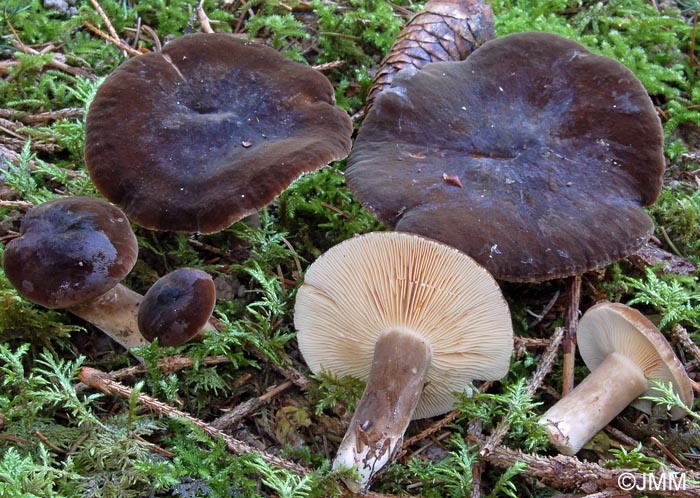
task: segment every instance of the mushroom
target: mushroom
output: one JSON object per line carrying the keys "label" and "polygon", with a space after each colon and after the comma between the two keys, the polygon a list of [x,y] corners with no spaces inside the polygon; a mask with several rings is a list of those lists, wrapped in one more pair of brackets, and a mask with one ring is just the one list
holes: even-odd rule
{"label": "mushroom", "polygon": [[87,114],[85,158],[90,176],[98,190],[109,200],[122,207],[132,221],[149,229],[210,233],[224,229],[236,221],[259,210],[300,176],[346,156],[351,146],[352,123],[347,113],[335,105],[334,88],[319,71],[286,58],[273,49],[222,33],[199,33],[183,36],[169,43],[161,52],[143,54],[124,62],[99,88]]}
{"label": "mushroom", "polygon": [[472,379],[497,380],[506,374],[513,347],[513,334],[509,309],[494,278],[471,258],[451,247],[417,235],[398,232],[375,232],[351,238],[331,248],[308,268],[296,298],[294,322],[298,332],[299,347],[308,366],[315,373],[327,371],[339,376],[351,376],[367,381],[366,387],[335,458],[334,468],[358,466],[360,480],[346,480],[351,491],[366,490],[373,476],[398,455],[409,420],[435,416],[449,411],[455,400],[455,393],[468,391]]}
{"label": "mushroom", "polygon": [[495,28],[492,8],[482,0],[429,0],[420,11],[404,25],[386,57],[382,61],[374,77],[365,101],[365,112],[369,110],[377,94],[391,86],[394,77],[397,72],[410,68],[419,69],[432,62],[464,60],[475,50],[486,41],[495,37]]}
{"label": "mushroom", "polygon": [[144,337],[151,342],[157,338],[160,346],[177,346],[195,339],[204,332],[215,329],[208,321],[216,305],[216,290],[212,277],[204,271],[192,268],[180,268],[165,275],[156,281],[146,293],[138,311],[138,326]]}
{"label": "mushroom", "polygon": [[[636,407],[649,413],[651,404],[648,400],[638,400],[640,396],[658,395],[658,391],[650,383],[650,379],[666,383],[671,382],[675,391],[686,406],[691,406],[693,401],[692,385],[683,367],[664,337],[651,321],[634,308],[618,303],[602,302],[592,307],[582,316],[578,328],[578,344],[581,356],[591,372],[575,389],[555,403],[540,419],[555,447],[563,454],[574,455],[599,431],[632,402]],[[670,413],[672,419],[681,418],[685,413],[675,406]]]}
{"label": "mushroom", "polygon": [[431,63],[419,70],[400,70],[389,89],[380,92],[367,116],[348,159],[347,183],[360,202],[389,227],[430,237],[453,246],[473,257],[498,279],[513,281],[540,281],[574,275],[606,265],[638,250],[650,236],[655,226],[642,207],[654,203],[661,189],[664,167],[662,126],[649,96],[632,72],[616,61],[592,53],[578,43],[551,33],[518,33],[487,41],[464,61]]}
{"label": "mushroom", "polygon": [[27,212],[20,225],[20,236],[10,241],[6,246],[3,257],[3,270],[20,295],[33,302],[51,309],[62,308],[93,324],[127,349],[143,345],[145,341],[139,332],[136,320],[137,310],[142,296],[119,283],[132,269],[137,259],[138,249],[136,238],[127,218],[121,210],[101,199],[79,196],[54,199],[36,206]]}

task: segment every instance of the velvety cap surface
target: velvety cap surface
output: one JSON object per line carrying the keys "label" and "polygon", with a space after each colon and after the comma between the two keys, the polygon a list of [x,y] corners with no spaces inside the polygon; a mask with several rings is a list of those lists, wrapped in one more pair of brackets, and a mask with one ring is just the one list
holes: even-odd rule
{"label": "velvety cap surface", "polygon": [[21,222],[20,237],[13,239],[5,248],[3,259],[3,270],[12,284],[23,297],[48,308],[63,308],[73,306],[107,292],[121,281],[130,271],[137,260],[138,250],[136,238],[124,213],[104,200],[86,197],[66,197],[43,203],[29,210]]}
{"label": "velvety cap surface", "polygon": [[138,325],[141,332],[149,342],[158,338],[160,346],[173,346],[184,344],[197,335],[210,318],[216,303],[215,285],[210,275],[202,270],[191,268],[180,268],[169,273],[158,279],[145,295],[138,312]]}
{"label": "velvety cap surface", "polygon": [[538,281],[581,273],[613,262],[637,250],[653,232],[653,223],[642,207],[654,202],[660,191],[664,167],[662,127],[646,89],[628,69],[610,58],[594,55],[576,42],[549,33],[520,33],[488,41],[464,61],[432,63],[417,71],[403,71],[396,76],[392,88],[381,93],[363,124],[348,161],[347,183],[359,200],[385,224],[398,230],[417,233],[448,243],[475,258],[497,278],[515,281]]}
{"label": "velvety cap surface", "polygon": [[85,156],[91,178],[103,195],[122,208],[135,223],[151,229],[209,233],[220,230],[263,207],[300,176],[346,156],[351,146],[352,125],[348,114],[336,106],[332,84],[320,73],[305,65],[289,60],[271,48],[239,40],[232,35],[199,33],[181,37],[166,45],[162,52],[145,54],[126,61],[99,88],[87,116]]}
{"label": "velvety cap surface", "polygon": [[297,294],[294,317],[300,351],[313,372],[329,371],[340,377],[348,375],[367,381],[373,358],[375,343],[383,333],[393,330],[405,330],[425,338],[432,348],[432,359],[425,388],[413,418],[429,417],[450,411],[455,399],[454,393],[467,390],[472,380],[498,380],[507,373],[513,346],[513,334],[509,309],[495,280],[471,258],[451,247],[417,235],[397,232],[375,232],[351,238],[331,248],[307,269],[302,286]]}

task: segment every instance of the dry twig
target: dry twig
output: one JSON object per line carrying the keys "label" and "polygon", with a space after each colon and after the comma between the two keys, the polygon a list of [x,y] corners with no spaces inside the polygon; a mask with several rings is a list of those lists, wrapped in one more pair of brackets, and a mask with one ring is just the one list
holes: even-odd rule
{"label": "dry twig", "polygon": [[[213,439],[222,439],[225,443],[228,450],[239,455],[256,454],[273,466],[293,472],[303,476],[311,471],[300,465],[264,451],[258,450],[244,442],[237,439],[188,414],[149,396],[139,394],[137,398],[138,403],[160,414],[184,419],[200,428],[204,432]],[[105,393],[130,398],[133,394],[133,389],[130,388],[110,379],[106,373],[89,367],[82,367],[79,374],[79,381]]]}
{"label": "dry twig", "polygon": [[0,200],[0,207],[3,208],[26,209],[28,209],[34,206],[33,202],[18,200]]}
{"label": "dry twig", "polygon": [[[453,410],[448,413],[425,429],[418,434],[405,440],[403,444],[404,448],[400,454],[399,458],[403,458],[406,454],[407,450],[405,448],[408,448],[420,441],[426,439],[444,428],[446,425],[450,424],[456,420],[460,414],[460,410]],[[479,389],[479,392],[483,393],[487,391],[493,384],[490,380],[482,384]]]}
{"label": "dry twig", "polygon": [[[587,493],[614,491],[618,493],[622,492],[621,484],[637,483],[641,484],[649,481],[649,474],[644,474],[632,469],[606,469],[597,464],[586,461],[582,461],[575,457],[560,455],[549,457],[526,453],[500,445],[482,456],[486,461],[501,468],[509,468],[519,461],[527,466],[523,472],[527,476],[539,479],[544,484],[559,490],[574,489],[579,489]],[[654,493],[659,496],[671,496],[679,498],[697,498],[700,494],[700,485],[689,484],[688,481],[700,479],[700,472],[686,472],[686,482],[685,489],[655,489]],[[483,448],[486,442],[485,438],[469,436],[469,440]],[[660,479],[665,478],[660,474],[668,471],[661,469],[655,474],[655,478]]]}
{"label": "dry twig", "polygon": [[[531,379],[527,382],[525,393],[531,396],[539,389],[544,379],[551,369],[557,354],[559,345],[562,341],[564,334],[564,330],[560,327],[556,328],[548,348],[543,356],[535,373]],[[500,444],[510,428],[509,416],[510,410],[503,418],[496,428],[484,444],[481,450],[481,454],[483,455],[493,450],[496,446]]]}
{"label": "dry twig", "polygon": [[[0,165],[6,166],[3,163],[7,162],[17,167],[20,163],[20,157],[17,152],[0,144]],[[71,179],[81,178],[85,177],[85,173],[81,171],[75,171],[61,168],[61,171],[65,174],[67,178]],[[30,160],[28,163],[29,169],[33,171],[40,168],[40,164],[34,160]],[[35,146],[35,143],[31,144]]]}
{"label": "dry twig", "polygon": [[550,300],[545,306],[541,313],[538,315],[528,310],[528,313],[536,318],[536,320],[528,324],[528,328],[532,329],[544,320],[545,317],[550,311],[558,299],[560,294],[558,289]]}
{"label": "dry twig", "polygon": [[[81,68],[77,68],[69,65],[61,61],[62,54],[52,54],[55,56],[46,64],[49,66],[72,75],[84,77],[90,80],[96,80],[96,76]],[[26,54],[39,55],[49,52],[46,50],[38,51],[25,45],[22,45]],[[14,39],[13,43],[18,45],[21,43]],[[47,47],[52,49],[56,47],[51,46]]]}
{"label": "dry twig", "polygon": [[220,417],[212,421],[210,425],[216,429],[225,430],[233,426],[248,415],[269,402],[276,396],[293,385],[292,381],[286,381],[280,385],[269,389],[268,391],[258,397],[252,398],[238,405]]}
{"label": "dry twig", "polygon": [[581,275],[576,275],[569,278],[569,297],[565,319],[565,334],[562,343],[563,355],[563,366],[562,395],[566,395],[573,389],[574,383],[574,372],[576,345],[576,332],[578,324],[578,318],[581,289]]}
{"label": "dry twig", "polygon": [[82,24],[94,33],[113,44],[118,48],[132,56],[136,56],[144,53],[131,47],[120,39],[109,18],[103,10],[97,0],[90,0],[91,4],[102,20],[108,30],[108,34],[86,21]]}
{"label": "dry twig", "polygon": [[211,26],[210,20],[207,15],[203,8],[204,0],[201,0],[196,9],[196,14],[202,29],[203,33],[214,33],[214,32]]}
{"label": "dry twig", "polygon": [[33,114],[23,111],[12,109],[8,109],[0,108],[0,118],[17,121],[19,121],[25,124],[42,124],[50,121],[54,121],[62,119],[66,119],[79,118],[83,116],[84,112],[83,108],[67,108]]}
{"label": "dry twig", "polygon": [[689,336],[687,331],[681,324],[677,324],[673,326],[671,331],[672,337],[675,339],[692,355],[696,362],[700,363],[700,349]]}

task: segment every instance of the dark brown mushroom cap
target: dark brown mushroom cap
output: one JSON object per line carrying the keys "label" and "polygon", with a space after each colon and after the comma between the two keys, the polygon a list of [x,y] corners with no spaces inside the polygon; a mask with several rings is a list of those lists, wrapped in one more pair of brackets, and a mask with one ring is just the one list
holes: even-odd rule
{"label": "dark brown mushroom cap", "polygon": [[3,268],[10,282],[24,298],[48,308],[68,308],[104,294],[118,284],[132,269],[137,259],[138,249],[135,235],[125,214],[116,207],[101,199],[77,196],[56,199],[41,204],[29,210],[21,222],[20,237],[14,239],[6,246],[3,257]]}
{"label": "dark brown mushroom cap", "polygon": [[271,48],[241,41],[228,34],[200,34],[182,36],[169,44],[159,53],[148,53],[126,61],[99,88],[87,116],[85,156],[91,178],[101,193],[124,210],[135,223],[151,229],[209,233],[220,230],[263,207],[300,176],[346,156],[351,146],[352,125],[348,114],[336,106],[332,84],[320,73],[305,65],[289,60]]}
{"label": "dark brown mushroom cap", "polygon": [[180,268],[165,275],[156,281],[146,293],[140,305],[138,315],[138,326],[143,336],[151,342],[158,338],[160,346],[176,346],[187,342],[196,336],[209,320],[216,303],[215,285],[211,276],[202,270],[191,268]]}
{"label": "dark brown mushroom cap", "polygon": [[660,192],[664,167],[662,127],[644,87],[628,69],[610,58],[594,55],[576,42],[548,33],[520,33],[489,41],[463,61],[431,64],[417,72],[399,73],[392,88],[379,95],[359,134],[348,161],[347,183],[362,204],[371,209],[382,222],[401,231],[418,233],[445,242],[469,254],[500,279],[516,281],[538,281],[576,274],[606,265],[637,250],[653,232],[653,223],[641,207],[653,203]]}

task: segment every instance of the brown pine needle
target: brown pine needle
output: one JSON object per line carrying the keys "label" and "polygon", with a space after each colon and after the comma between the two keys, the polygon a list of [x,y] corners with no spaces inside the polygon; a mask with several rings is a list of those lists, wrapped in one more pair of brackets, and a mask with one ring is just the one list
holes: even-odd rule
{"label": "brown pine needle", "polygon": [[52,443],[47,437],[40,432],[39,431],[35,431],[35,436],[43,443],[50,448],[56,452],[61,454],[65,454],[67,452],[66,451]]}
{"label": "brown pine needle", "polygon": [[121,50],[126,52],[132,56],[137,56],[142,54],[143,52],[135,49],[128,45],[118,38],[114,38],[90,23],[84,20],[83,25],[98,36],[102,38],[116,46]]}
{"label": "brown pine needle", "polygon": [[684,470],[686,470],[685,467],[678,459],[660,440],[653,436],[651,436],[650,441],[662,451],[667,457],[673,461],[675,465]]}
{"label": "brown pine needle", "polygon": [[[444,415],[444,416],[416,435],[405,440],[403,444],[404,448],[398,458],[403,458],[407,453],[407,449],[418,442],[428,438],[456,420],[460,414],[460,410],[453,410]],[[482,393],[486,392],[492,385],[492,381],[487,381],[480,386],[479,391]]]}
{"label": "brown pine needle", "polygon": [[85,109],[73,107],[50,111],[42,112],[34,114],[23,111],[12,109],[0,108],[0,118],[20,121],[25,124],[42,124],[50,121],[54,121],[62,119],[80,118],[84,115]]}
{"label": "brown pine needle", "polygon": [[110,20],[101,7],[99,3],[95,0],[90,0],[93,7],[102,19],[106,26],[110,35],[114,40],[119,38]]}
{"label": "brown pine needle", "polygon": [[[268,463],[278,468],[285,469],[300,475],[308,474],[310,470],[300,465],[264,451],[258,450],[247,444],[211,426],[203,421],[147,395],[139,394],[137,398],[139,403],[160,414],[187,420],[198,427],[214,440],[221,438],[225,443],[228,450],[238,455],[256,454]],[[117,395],[127,398],[131,397],[134,390],[110,379],[106,373],[89,367],[82,367],[79,374],[79,380],[89,386],[108,394]]]}

